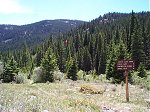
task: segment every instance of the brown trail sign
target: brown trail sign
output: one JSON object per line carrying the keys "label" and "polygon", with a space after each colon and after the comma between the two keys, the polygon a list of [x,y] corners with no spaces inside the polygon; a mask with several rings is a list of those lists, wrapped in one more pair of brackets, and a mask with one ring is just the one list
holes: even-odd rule
{"label": "brown trail sign", "polygon": [[120,71],[124,71],[125,78],[126,86],[126,99],[128,103],[129,101],[129,97],[128,84],[128,71],[130,70],[134,70],[135,64],[133,60],[120,60],[118,61],[116,67],[117,65],[117,70]]}
{"label": "brown trail sign", "polygon": [[130,70],[134,70],[134,61],[132,60],[119,60],[117,63],[117,70],[122,70],[123,71]]}

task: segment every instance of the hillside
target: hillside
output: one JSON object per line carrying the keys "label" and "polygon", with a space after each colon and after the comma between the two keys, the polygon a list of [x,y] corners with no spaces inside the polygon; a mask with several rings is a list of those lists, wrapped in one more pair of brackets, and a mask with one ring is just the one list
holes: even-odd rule
{"label": "hillside", "polygon": [[39,44],[43,42],[45,42],[43,41],[51,36],[49,35],[57,36],[61,33],[64,33],[73,29],[84,23],[84,21],[74,20],[60,19],[56,19],[58,20],[46,20],[38,22],[31,24],[23,25],[19,26],[15,25],[0,25],[0,51],[5,51],[9,49],[11,50],[13,49],[17,49],[22,47],[23,42],[27,41],[26,42],[29,46],[29,47],[38,45]]}

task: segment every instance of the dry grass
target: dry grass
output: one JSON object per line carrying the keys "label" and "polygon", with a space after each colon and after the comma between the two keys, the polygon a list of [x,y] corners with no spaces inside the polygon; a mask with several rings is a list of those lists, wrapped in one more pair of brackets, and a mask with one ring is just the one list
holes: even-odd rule
{"label": "dry grass", "polygon": [[[126,102],[125,97],[125,86],[118,85],[114,85],[107,83],[88,83],[80,81],[72,82],[74,81],[65,81],[63,82],[44,84],[0,84],[0,112],[42,112],[46,111],[51,112],[101,112],[104,107],[111,108],[114,110],[125,112],[144,112],[148,110],[147,101],[146,103],[144,99],[149,99],[149,91],[145,89],[140,89],[140,87],[136,86],[129,85],[130,95],[130,102],[128,103]],[[80,92],[81,88],[86,89],[91,91],[93,92]],[[92,94],[95,93],[100,93],[103,92],[103,94]],[[114,88],[117,90],[113,91],[113,89]]]}
{"label": "dry grass", "polygon": [[103,94],[105,91],[105,87],[97,85],[91,84],[83,84],[85,85],[81,85],[80,90],[80,92],[87,94]]}

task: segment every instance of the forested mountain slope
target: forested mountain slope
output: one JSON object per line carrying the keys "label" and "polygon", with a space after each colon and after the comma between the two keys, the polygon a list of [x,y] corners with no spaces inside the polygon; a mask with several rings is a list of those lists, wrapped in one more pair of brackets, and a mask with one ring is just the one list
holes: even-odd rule
{"label": "forested mountain slope", "polygon": [[26,42],[31,48],[31,46],[35,46],[41,43],[51,35],[56,36],[57,36],[61,33],[64,33],[84,23],[83,21],[74,20],[58,19],[56,20],[46,20],[38,22],[31,24],[23,25],[19,26],[15,25],[0,25],[0,49],[1,51],[5,51],[9,49],[11,50],[16,49],[18,49],[22,47],[23,42]]}
{"label": "forested mountain slope", "polygon": [[[78,67],[78,69],[88,72],[92,70],[95,70],[97,74],[102,74],[106,73],[108,79],[112,77],[118,82],[124,79],[123,78],[122,72],[117,72],[116,67],[117,60],[126,59],[133,59],[135,62],[135,70],[136,70],[140,67],[145,67],[146,69],[150,69],[150,16],[150,12],[146,12],[136,13],[133,12],[129,14],[119,13],[109,13],[99,17],[96,19],[90,22],[85,24],[70,32],[66,35],[60,36],[58,40],[53,39],[49,42],[45,43],[45,49],[47,49],[46,47],[51,47],[56,55],[58,62],[59,69],[63,72],[68,72],[68,71],[70,67],[70,63],[73,63],[73,60],[75,60]],[[120,74],[119,78],[118,74]]]}

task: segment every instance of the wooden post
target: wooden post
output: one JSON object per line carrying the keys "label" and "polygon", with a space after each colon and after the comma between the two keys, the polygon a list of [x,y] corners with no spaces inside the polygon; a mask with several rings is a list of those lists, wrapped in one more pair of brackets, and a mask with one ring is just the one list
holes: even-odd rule
{"label": "wooden post", "polygon": [[125,60],[119,60],[117,63],[117,70],[120,71],[124,71],[125,80],[126,84],[126,101],[129,102],[129,96],[128,83],[128,74],[129,70],[134,70],[134,64],[135,66],[134,62],[135,64],[134,60],[127,60],[123,59]]}
{"label": "wooden post", "polygon": [[125,70],[125,76],[126,88],[126,101],[129,102],[129,96],[128,83],[128,70]]}

